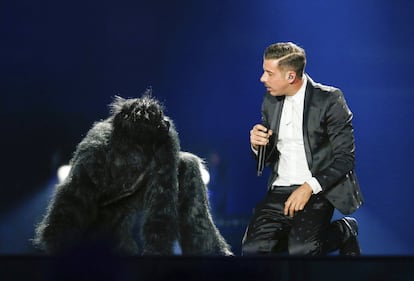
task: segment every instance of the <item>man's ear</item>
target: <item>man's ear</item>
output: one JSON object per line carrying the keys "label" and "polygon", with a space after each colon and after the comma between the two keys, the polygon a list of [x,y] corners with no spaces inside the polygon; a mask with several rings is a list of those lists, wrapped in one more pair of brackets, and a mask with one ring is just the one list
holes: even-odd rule
{"label": "man's ear", "polygon": [[295,80],[296,76],[296,73],[293,71],[289,71],[285,74],[287,75],[287,80],[291,83]]}

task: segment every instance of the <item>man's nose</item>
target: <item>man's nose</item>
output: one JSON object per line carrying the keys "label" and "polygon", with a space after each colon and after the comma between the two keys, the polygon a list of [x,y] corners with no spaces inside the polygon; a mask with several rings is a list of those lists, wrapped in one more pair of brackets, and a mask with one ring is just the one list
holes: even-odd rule
{"label": "man's nose", "polygon": [[266,77],[265,73],[263,73],[260,78],[260,80],[263,84],[264,83],[266,82],[266,78],[265,75]]}

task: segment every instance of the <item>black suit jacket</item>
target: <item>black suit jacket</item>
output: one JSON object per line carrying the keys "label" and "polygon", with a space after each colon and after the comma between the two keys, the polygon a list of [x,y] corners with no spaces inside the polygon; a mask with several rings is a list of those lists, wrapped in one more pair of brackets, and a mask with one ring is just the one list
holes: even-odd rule
{"label": "black suit jacket", "polygon": [[[308,82],[305,93],[303,124],[303,136],[307,162],[312,175],[317,179],[322,188],[322,192],[335,208],[345,214],[349,214],[355,211],[364,201],[354,172],[355,148],[352,120],[352,114],[348,107],[340,89],[316,83],[307,75]],[[277,149],[277,143],[280,120],[285,96],[275,97],[265,93],[262,105],[262,120],[265,125],[274,131],[266,150],[266,164],[271,168],[272,172],[269,182],[269,188],[276,178],[279,161],[279,153]]]}

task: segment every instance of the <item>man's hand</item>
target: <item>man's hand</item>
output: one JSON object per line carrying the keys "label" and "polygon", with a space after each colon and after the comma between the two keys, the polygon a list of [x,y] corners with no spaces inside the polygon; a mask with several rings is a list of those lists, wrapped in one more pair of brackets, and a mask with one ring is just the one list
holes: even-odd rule
{"label": "man's hand", "polygon": [[256,151],[258,148],[258,146],[267,145],[269,141],[269,138],[272,134],[272,130],[268,130],[267,128],[260,124],[257,124],[251,129],[250,134],[250,141],[252,146]]}
{"label": "man's hand", "polygon": [[288,198],[285,203],[284,214],[293,217],[295,212],[303,210],[305,206],[309,200],[311,196],[313,191],[309,184],[305,182],[305,183],[296,189]]}

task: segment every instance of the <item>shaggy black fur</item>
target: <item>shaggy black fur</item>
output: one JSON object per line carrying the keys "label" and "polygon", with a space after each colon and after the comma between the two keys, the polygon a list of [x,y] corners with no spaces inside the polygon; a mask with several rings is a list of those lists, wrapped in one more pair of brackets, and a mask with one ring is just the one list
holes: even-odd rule
{"label": "shaggy black fur", "polygon": [[116,97],[111,106],[111,114],[109,118],[95,123],[86,136],[78,145],[71,161],[71,171],[67,178],[57,186],[42,221],[36,226],[34,242],[35,246],[50,254],[58,254],[88,245],[104,245],[114,253],[130,255],[142,254],[151,255],[173,255],[174,242],[178,241],[184,255],[232,255],[230,248],[216,227],[211,216],[206,187],[202,180],[200,170],[203,164],[201,159],[193,154],[180,151],[178,135],[171,119],[164,115],[162,105],[147,91],[141,98],[127,99]]}

